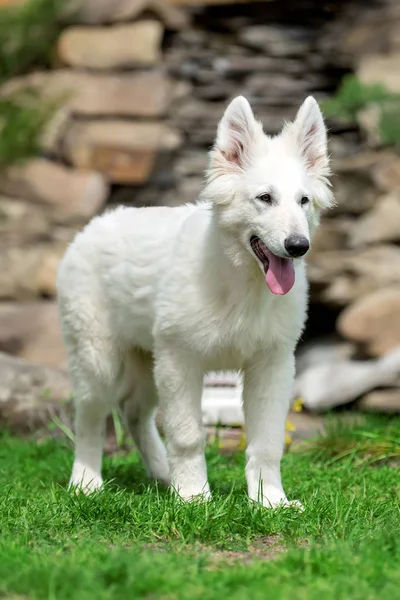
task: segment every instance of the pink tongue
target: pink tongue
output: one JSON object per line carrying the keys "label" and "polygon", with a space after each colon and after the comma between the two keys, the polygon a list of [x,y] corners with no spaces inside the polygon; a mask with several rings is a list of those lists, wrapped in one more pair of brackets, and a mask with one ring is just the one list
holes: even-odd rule
{"label": "pink tongue", "polygon": [[293,286],[295,281],[295,273],[293,261],[289,259],[282,259],[269,252],[268,251],[269,267],[266,273],[266,283],[273,294],[283,295],[289,292]]}

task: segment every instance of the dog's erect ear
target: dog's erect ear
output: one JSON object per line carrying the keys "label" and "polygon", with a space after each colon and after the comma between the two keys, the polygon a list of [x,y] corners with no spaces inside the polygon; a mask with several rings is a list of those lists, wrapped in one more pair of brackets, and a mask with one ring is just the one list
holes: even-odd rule
{"label": "dog's erect ear", "polygon": [[306,168],[314,179],[315,183],[315,199],[316,205],[320,208],[327,208],[333,205],[333,197],[330,188],[329,178],[330,174],[328,150],[327,147],[327,132],[321,112],[317,102],[311,95],[303,103],[300,108],[294,121],[286,127],[286,133],[289,137],[290,143],[295,143],[304,162]]}
{"label": "dog's erect ear", "polygon": [[325,169],[328,160],[327,153],[327,136],[325,124],[318,104],[312,96],[308,96],[302,104],[292,125],[301,154],[305,162],[307,168],[317,173],[320,168]]}
{"label": "dog's erect ear", "polygon": [[251,146],[255,139],[257,133],[260,129],[260,125],[255,119],[249,103],[244,97],[238,96],[228,106],[219,124],[217,134],[214,151],[219,153],[227,162],[227,167],[239,168],[243,168],[248,160]]}

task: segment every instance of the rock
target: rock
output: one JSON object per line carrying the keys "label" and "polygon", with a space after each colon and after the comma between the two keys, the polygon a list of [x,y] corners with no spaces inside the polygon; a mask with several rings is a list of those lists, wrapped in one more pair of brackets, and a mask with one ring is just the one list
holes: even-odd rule
{"label": "rock", "polygon": [[220,80],[222,81],[210,83],[209,85],[199,86],[197,87],[196,92],[197,97],[202,100],[213,101],[217,101],[224,100],[228,97],[233,97],[235,94],[235,83],[224,80]]}
{"label": "rock", "polygon": [[295,383],[294,390],[295,397],[301,397],[304,405],[308,410],[319,412],[354,401],[365,393],[378,387],[393,385],[398,379],[400,371],[400,347],[379,360],[362,361],[344,360],[321,364],[307,370],[298,377]]}
{"label": "rock", "polygon": [[[361,12],[355,5],[349,5],[350,13],[344,28],[341,27],[340,35],[336,37],[335,51],[340,55],[347,66],[352,65],[356,65],[367,55],[375,54],[381,52],[386,52],[394,47],[394,38],[397,19],[396,14],[395,3],[387,2],[379,4],[370,3],[369,7],[366,4]],[[338,26],[342,24],[339,21]]]}
{"label": "rock", "polygon": [[194,6],[199,5],[208,6],[230,4],[242,4],[249,3],[251,4],[255,2],[267,2],[271,0],[168,0],[168,4],[169,3],[173,5],[184,6]]}
{"label": "rock", "polygon": [[301,56],[307,53],[310,48],[310,41],[309,37],[304,29],[292,27],[284,27],[276,25],[253,25],[248,27],[243,28],[239,35],[239,39],[242,44],[254,49],[262,51],[270,56],[282,57],[293,56]]}
{"label": "rock", "polygon": [[355,342],[362,343],[368,353],[375,355],[382,355],[400,345],[400,285],[392,287],[387,287],[361,298],[342,311],[337,322],[337,329],[343,336]]}
{"label": "rock", "polygon": [[400,52],[394,52],[392,53],[375,55],[375,54],[364,56],[360,62],[357,71],[357,76],[363,84],[382,84],[389,92],[400,93]]}
{"label": "rock", "polygon": [[33,363],[60,368],[66,368],[66,352],[62,341],[58,313],[58,307],[56,302],[42,302],[14,303],[0,303],[0,351],[17,356]]}
{"label": "rock", "polygon": [[380,128],[380,124],[382,112],[380,106],[373,104],[366,107],[358,112],[357,117],[357,121],[360,127],[361,131],[365,134],[367,143],[370,148],[379,147],[382,143]]}
{"label": "rock", "polygon": [[185,151],[183,150],[176,161],[174,168],[175,172],[182,178],[194,176],[197,176],[201,173],[205,173],[207,166],[207,155],[204,151],[192,150]]}
{"label": "rock", "polygon": [[202,409],[203,421],[205,425],[225,425],[236,426],[244,424],[244,418],[241,399],[242,387],[241,382],[238,386],[222,387],[205,386],[203,390],[202,403]]}
{"label": "rock", "polygon": [[371,180],[371,175],[365,175],[362,173],[354,172],[338,173],[334,171],[332,178],[333,191],[336,204],[333,209],[329,212],[329,217],[340,215],[359,215],[374,206],[378,194],[376,189]]}
{"label": "rock", "polygon": [[52,247],[45,250],[40,258],[36,275],[35,282],[38,291],[41,296],[48,297],[56,297],[57,293],[56,282],[59,264],[65,252],[66,248],[60,247]]}
{"label": "rock", "polygon": [[172,6],[172,2],[165,2],[165,0],[148,0],[148,9],[153,12],[160,18],[167,28],[174,30],[178,30],[183,29],[188,26],[190,21],[188,13],[175,6]]}
{"label": "rock", "polygon": [[205,374],[204,381],[204,385],[210,387],[233,387],[241,385],[241,376],[238,372],[232,371],[224,372],[226,371],[219,371],[217,372],[210,372]]}
{"label": "rock", "polygon": [[352,228],[350,239],[350,246],[355,247],[374,243],[385,242],[400,242],[400,193],[393,193],[378,199],[375,207],[359,218]]}
{"label": "rock", "polygon": [[347,173],[353,172],[358,174],[362,174],[366,176],[370,175],[377,168],[397,160],[398,156],[395,152],[388,150],[375,151],[361,151],[349,156],[332,161],[332,170],[336,173],[341,175]]}
{"label": "rock", "polygon": [[95,215],[103,206],[108,196],[109,188],[103,176],[93,171],[79,171],[67,168],[44,159],[32,159],[20,166],[16,166],[9,169],[0,176],[0,193],[37,202],[48,207],[52,220],[59,223],[74,222],[83,222]]}
{"label": "rock", "polygon": [[38,91],[41,98],[58,103],[61,110],[68,110],[69,114],[73,114],[90,116],[137,117],[149,118],[163,116],[167,111],[173,91],[170,81],[161,73],[154,71],[148,71],[129,73],[103,74],[88,73],[63,69],[52,71],[38,72],[9,80],[0,90],[3,97],[29,86]]}
{"label": "rock", "polygon": [[395,389],[384,389],[371,392],[365,395],[357,404],[357,408],[361,411],[379,413],[400,413],[400,388]]}
{"label": "rock", "polygon": [[55,368],[39,366],[15,357],[0,353],[0,420],[2,426],[14,431],[29,431],[48,424],[54,416],[70,412],[70,401],[71,389],[66,372]]}
{"label": "rock", "polygon": [[389,192],[393,190],[400,190],[400,158],[395,155],[388,155],[386,159],[378,162],[378,163],[372,171],[372,177],[375,184],[378,188],[384,192]]}
{"label": "rock", "polygon": [[166,199],[167,204],[171,206],[176,206],[188,203],[193,203],[198,200],[204,187],[204,179],[200,177],[191,177],[183,180],[178,186],[177,190],[172,190],[167,194]]}
{"label": "rock", "polygon": [[293,433],[291,430],[290,434],[293,439],[292,449],[295,445],[295,444],[310,438],[314,438],[320,435],[324,432],[324,426],[325,420],[323,416],[307,413],[306,411],[298,412],[293,411],[289,413],[289,420],[293,427]]}
{"label": "rock", "polygon": [[385,151],[378,151],[361,152],[354,155],[331,161],[334,175],[332,179],[337,207],[328,214],[334,215],[342,213],[359,214],[371,208],[376,204],[377,192],[389,192],[400,189],[400,158],[395,152],[383,150]]}
{"label": "rock", "polygon": [[149,179],[156,159],[159,152],[170,152],[176,149],[181,143],[181,138],[177,131],[160,122],[134,123],[114,120],[110,121],[95,121],[75,123],[69,130],[64,141],[63,155],[76,167],[80,169],[86,169],[99,171],[108,177],[114,183],[128,184],[145,182]]}
{"label": "rock", "polygon": [[[286,74],[255,73],[248,76],[245,83],[246,96],[253,105],[256,100],[265,105],[275,105],[279,104],[292,106],[300,104],[303,98],[309,93],[310,87],[306,81],[301,79],[288,77]],[[268,88],[268,94],[264,93]]]}
{"label": "rock", "polygon": [[44,206],[37,205],[25,200],[0,195],[0,247],[5,244],[12,244],[17,245],[45,239],[50,237],[52,228],[51,218]]}
{"label": "rock", "polygon": [[315,287],[314,291],[315,299],[339,306],[344,306],[361,297],[383,287],[400,284],[400,247],[388,245],[380,245],[348,251],[330,251],[318,253],[311,253],[308,262],[308,274],[311,285]]}
{"label": "rock", "polygon": [[63,63],[73,67],[95,69],[116,69],[125,67],[154,65],[161,59],[160,48],[163,30],[161,23],[154,20],[144,20],[137,23],[108,27],[88,27],[78,26],[65,29],[59,39],[57,47],[58,56]]}
{"label": "rock", "polygon": [[0,254],[0,299],[5,300],[15,299],[20,300],[26,300],[41,297],[54,297],[56,293],[56,273],[59,262],[67,247],[63,244],[38,244],[30,247],[22,246],[8,246],[3,248]]}
{"label": "rock", "polygon": [[186,27],[189,21],[188,16],[185,12],[174,6],[164,0],[115,0],[111,3],[107,0],[70,0],[68,4],[69,13],[78,14],[80,23],[95,25],[106,23],[116,23],[122,21],[130,21],[137,17],[146,10],[151,12],[158,16],[165,26],[172,30],[179,29]]}
{"label": "rock", "polygon": [[[226,102],[210,102],[202,101],[192,96],[181,104],[178,111],[174,111],[171,115],[171,123],[188,136],[188,142],[187,147],[208,146],[213,143],[215,136],[218,123],[226,107]],[[282,126],[282,121],[291,119],[295,113],[294,107],[283,107],[279,108],[268,106],[263,106],[254,101],[253,106],[257,118],[262,121],[264,129],[267,134],[275,134],[279,132]],[[242,93],[247,93],[244,88]],[[239,88],[236,93],[240,93]]]}
{"label": "rock", "polygon": [[338,217],[334,219],[327,218],[322,221],[315,234],[312,241],[312,253],[316,253],[346,248],[348,244],[348,239],[352,224],[351,220],[344,218]]}
{"label": "rock", "polygon": [[349,131],[347,132],[341,132],[340,135],[331,135],[331,136],[328,142],[328,149],[330,153],[332,164],[336,161],[348,158],[352,159],[361,149],[358,132],[354,131]]}
{"label": "rock", "polygon": [[45,122],[38,141],[40,150],[48,156],[59,157],[60,151],[60,145],[64,136],[68,130],[71,123],[71,115],[69,109],[66,107],[61,107],[55,111],[46,124]]}
{"label": "rock", "polygon": [[[218,75],[226,77],[236,77],[258,72],[274,74],[279,72],[291,75],[297,75],[305,73],[304,62],[296,58],[279,58],[261,55],[237,55],[229,56],[223,57],[217,56],[212,64],[214,76]],[[183,56],[179,62],[182,63]]]}
{"label": "rock", "polygon": [[300,346],[296,352],[296,373],[298,378],[304,372],[322,364],[332,364],[345,359],[350,359],[354,353],[354,348],[353,344],[342,340],[337,336],[327,336],[322,338],[316,338],[305,344]]}
{"label": "rock", "polygon": [[208,425],[205,429],[207,438],[207,442],[213,445],[217,445],[220,453],[227,455],[237,452],[244,451],[246,447],[246,437],[244,427],[234,427],[226,426],[228,427],[212,426]]}

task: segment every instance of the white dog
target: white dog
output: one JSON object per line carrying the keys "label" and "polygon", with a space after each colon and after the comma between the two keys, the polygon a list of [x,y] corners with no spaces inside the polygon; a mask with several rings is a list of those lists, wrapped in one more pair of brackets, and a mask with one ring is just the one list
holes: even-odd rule
{"label": "white dog", "polygon": [[[232,100],[219,125],[215,145],[211,152],[202,203],[173,208],[121,208],[94,219],[72,242],[59,269],[58,288],[63,334],[67,349],[76,405],[76,451],[71,483],[87,493],[102,486],[101,465],[105,420],[115,402],[122,403],[130,429],[150,475],[173,486],[184,500],[210,495],[204,451],[205,439],[202,422],[201,401],[204,373],[210,370],[241,370],[244,378],[243,400],[248,443],[246,473],[249,497],[269,507],[288,503],[281,481],[280,464],[283,449],[285,422],[291,398],[294,370],[294,351],[306,319],[307,289],[304,260],[322,208],[331,206],[326,130],[318,105],[312,97],[306,98],[294,122],[286,124],[279,137],[266,136],[243,96]],[[157,405],[161,406],[167,453],[156,428],[154,416]]]}

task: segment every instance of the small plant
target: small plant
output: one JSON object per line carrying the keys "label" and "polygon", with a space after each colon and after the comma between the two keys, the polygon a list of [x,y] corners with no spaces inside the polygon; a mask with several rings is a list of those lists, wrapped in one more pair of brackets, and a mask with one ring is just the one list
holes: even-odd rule
{"label": "small plant", "polygon": [[0,99],[0,169],[24,160],[38,153],[40,149],[40,139],[44,128],[54,113],[56,107],[55,102],[45,102],[40,99],[37,91],[30,89],[24,89],[17,93]]}
{"label": "small plant", "polygon": [[7,6],[0,9],[0,84],[18,74],[25,73],[31,68],[39,66],[49,66],[55,42],[61,30],[60,17],[62,4],[61,0],[31,0],[16,6]]}
{"label": "small plant", "polygon": [[379,127],[380,138],[383,144],[390,145],[398,145],[400,142],[400,100],[396,103],[390,104],[381,111]]}
{"label": "small plant", "polygon": [[369,105],[374,104],[379,104],[395,98],[400,98],[386,90],[381,84],[365,85],[355,75],[348,75],[343,78],[335,96],[323,102],[322,107],[327,116],[334,116],[349,120],[356,120],[358,113]]}
{"label": "small plant", "polygon": [[382,84],[363,84],[355,75],[348,75],[343,78],[335,96],[321,103],[326,116],[335,117],[349,121],[356,121],[361,111],[373,106],[379,107],[379,137],[382,144],[387,145],[396,145],[400,143],[400,94],[395,94],[386,89]]}
{"label": "small plant", "polygon": [[325,433],[315,439],[307,441],[297,447],[297,452],[312,454],[314,458],[330,464],[348,459],[359,465],[369,465],[385,461],[400,460],[400,432],[398,427],[392,430],[385,423],[385,427],[381,427],[378,419],[374,431],[369,430],[364,422],[350,424],[340,420],[332,420],[326,427]]}
{"label": "small plant", "polygon": [[[31,0],[21,5],[1,7],[0,12],[0,85],[13,77],[24,73],[33,68],[41,68],[50,66],[53,47],[60,31],[59,19],[62,4],[61,0]],[[46,125],[56,109],[56,102],[44,102],[40,97],[39,91],[26,88],[12,94],[0,94],[0,170],[37,154],[40,149],[40,138]]]}

